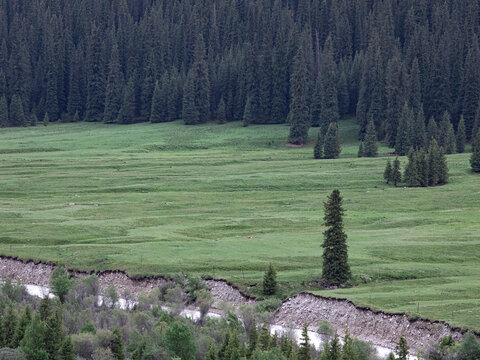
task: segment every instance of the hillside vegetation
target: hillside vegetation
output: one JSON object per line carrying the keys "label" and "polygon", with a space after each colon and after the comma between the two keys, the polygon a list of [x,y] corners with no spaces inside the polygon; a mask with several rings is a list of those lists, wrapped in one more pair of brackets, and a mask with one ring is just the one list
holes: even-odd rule
{"label": "hillside vegetation", "polygon": [[[359,303],[390,311],[403,311],[478,329],[480,322],[478,291],[480,285],[479,250],[480,213],[478,177],[470,172],[469,154],[449,155],[450,181],[447,186],[428,188],[396,188],[383,182],[386,157],[357,159],[357,126],[354,120],[341,120],[340,128],[343,150],[338,160],[314,160],[312,146],[318,130],[310,129],[310,144],[303,148],[290,149],[284,145],[289,129],[285,125],[242,127],[238,123],[186,127],[180,122],[123,126],[94,123],[57,124],[46,127],[3,129],[0,135],[0,253],[55,262],[82,269],[124,269],[133,274],[170,274],[181,272],[226,278],[237,283],[258,283],[270,261],[276,266],[279,281],[293,285],[318,279],[321,275],[323,202],[334,187],[341,189],[346,210],[345,222],[352,270],[358,286],[348,289],[320,292],[327,295],[347,297]],[[392,150],[380,147],[381,154]]]}

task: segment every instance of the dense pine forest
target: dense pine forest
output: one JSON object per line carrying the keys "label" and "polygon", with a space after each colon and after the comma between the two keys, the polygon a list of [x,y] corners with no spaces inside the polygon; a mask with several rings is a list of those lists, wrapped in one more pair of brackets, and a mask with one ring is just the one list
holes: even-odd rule
{"label": "dense pine forest", "polygon": [[[333,122],[346,115],[356,115],[360,125],[359,138],[363,139],[369,120],[373,121],[378,139],[397,147],[397,153],[404,154],[420,140],[426,147],[428,139],[413,139],[405,145],[405,137],[414,137],[417,128],[447,120],[456,133],[461,117],[467,142],[474,136],[479,125],[480,73],[480,6],[477,1],[389,0],[140,0],[104,0],[41,1],[1,0],[0,9],[0,125],[5,126],[35,125],[39,121],[86,121],[111,123],[160,122],[182,119],[187,124],[198,124],[210,121],[244,121],[245,125],[256,124],[292,123],[290,142],[300,144],[306,142],[306,132],[310,126],[321,126],[324,131]],[[411,119],[411,128],[408,132],[406,119]]]}

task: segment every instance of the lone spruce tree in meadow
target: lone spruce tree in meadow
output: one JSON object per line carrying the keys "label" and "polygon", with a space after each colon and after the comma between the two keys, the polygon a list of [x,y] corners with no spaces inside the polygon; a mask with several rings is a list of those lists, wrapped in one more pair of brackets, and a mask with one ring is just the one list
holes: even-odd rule
{"label": "lone spruce tree in meadow", "polygon": [[333,159],[338,158],[341,152],[340,142],[339,137],[338,127],[337,123],[330,123],[325,137],[324,148],[324,157],[327,159]]}
{"label": "lone spruce tree in meadow", "polygon": [[335,189],[324,204],[325,209],[324,224],[327,228],[324,233],[324,241],[322,246],[324,250],[323,257],[323,279],[328,285],[339,286],[348,282],[351,277],[350,267],[348,263],[348,251],[346,242],[347,236],[343,230],[343,220],[344,210],[342,206],[342,198],[339,190]]}
{"label": "lone spruce tree in meadow", "polygon": [[464,153],[465,149],[466,137],[466,130],[464,117],[462,116],[457,127],[456,142],[456,149],[458,153]]}
{"label": "lone spruce tree in meadow", "polygon": [[472,148],[473,152],[471,156],[470,162],[472,170],[475,173],[480,173],[480,131],[478,131],[472,142]]}
{"label": "lone spruce tree in meadow", "polygon": [[375,126],[375,125],[372,117],[370,119],[367,126],[364,141],[364,156],[369,157],[376,157],[378,152],[376,131]]}
{"label": "lone spruce tree in meadow", "polygon": [[277,284],[276,279],[276,271],[273,266],[271,262],[264,276],[263,287],[263,294],[266,295],[274,295],[276,291]]}
{"label": "lone spruce tree in meadow", "polygon": [[320,130],[318,133],[317,141],[316,141],[314,149],[314,158],[316,159],[320,159],[323,157],[323,153],[324,139],[322,131]]}

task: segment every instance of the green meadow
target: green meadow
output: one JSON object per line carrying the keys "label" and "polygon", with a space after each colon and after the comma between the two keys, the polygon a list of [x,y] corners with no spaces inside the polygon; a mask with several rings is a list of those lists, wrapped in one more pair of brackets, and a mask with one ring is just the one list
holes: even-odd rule
{"label": "green meadow", "polygon": [[[277,267],[279,280],[296,290],[321,276],[323,202],[332,189],[339,188],[344,197],[350,261],[357,287],[317,293],[348,298],[358,303],[389,311],[406,311],[410,314],[447,321],[455,325],[480,329],[480,177],[469,172],[469,154],[449,155],[450,184],[434,188],[395,188],[384,183],[383,175],[388,149],[382,147],[378,159],[357,158],[357,128],[353,119],[340,122],[343,152],[338,160],[314,160],[312,145],[295,150],[284,145],[290,128],[286,126],[255,126],[244,128],[239,124],[186,126],[179,122],[165,124],[109,125],[91,123],[53,124],[47,127],[0,129],[0,253],[60,263],[79,269],[124,269],[133,275],[186,273],[226,278],[240,284],[260,283],[269,261]],[[311,143],[316,137],[316,128],[310,131]]]}

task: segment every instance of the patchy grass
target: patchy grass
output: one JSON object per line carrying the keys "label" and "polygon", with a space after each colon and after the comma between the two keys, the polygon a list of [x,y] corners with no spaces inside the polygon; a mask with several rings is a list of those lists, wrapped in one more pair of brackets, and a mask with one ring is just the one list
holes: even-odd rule
{"label": "patchy grass", "polygon": [[[345,197],[346,219],[351,264],[359,287],[320,293],[350,298],[362,304],[392,311],[403,311],[478,329],[480,325],[480,198],[479,177],[469,173],[469,154],[448,155],[451,181],[447,186],[424,189],[395,188],[385,185],[382,179],[386,158],[357,159],[356,123],[346,119],[340,126],[343,148],[341,160],[313,160],[312,144],[298,150],[285,147],[288,130],[287,126],[257,126],[244,128],[237,124],[187,127],[179,123],[120,126],[87,123],[65,124],[16,129],[0,129],[0,253],[53,261],[84,269],[122,268],[133,274],[171,274],[179,271],[225,278],[238,283],[259,283],[269,262],[274,262],[284,287],[294,289],[321,276],[321,255],[323,200],[337,186]],[[313,144],[317,130],[312,128],[310,137]],[[382,153],[391,149],[381,148]]]}

